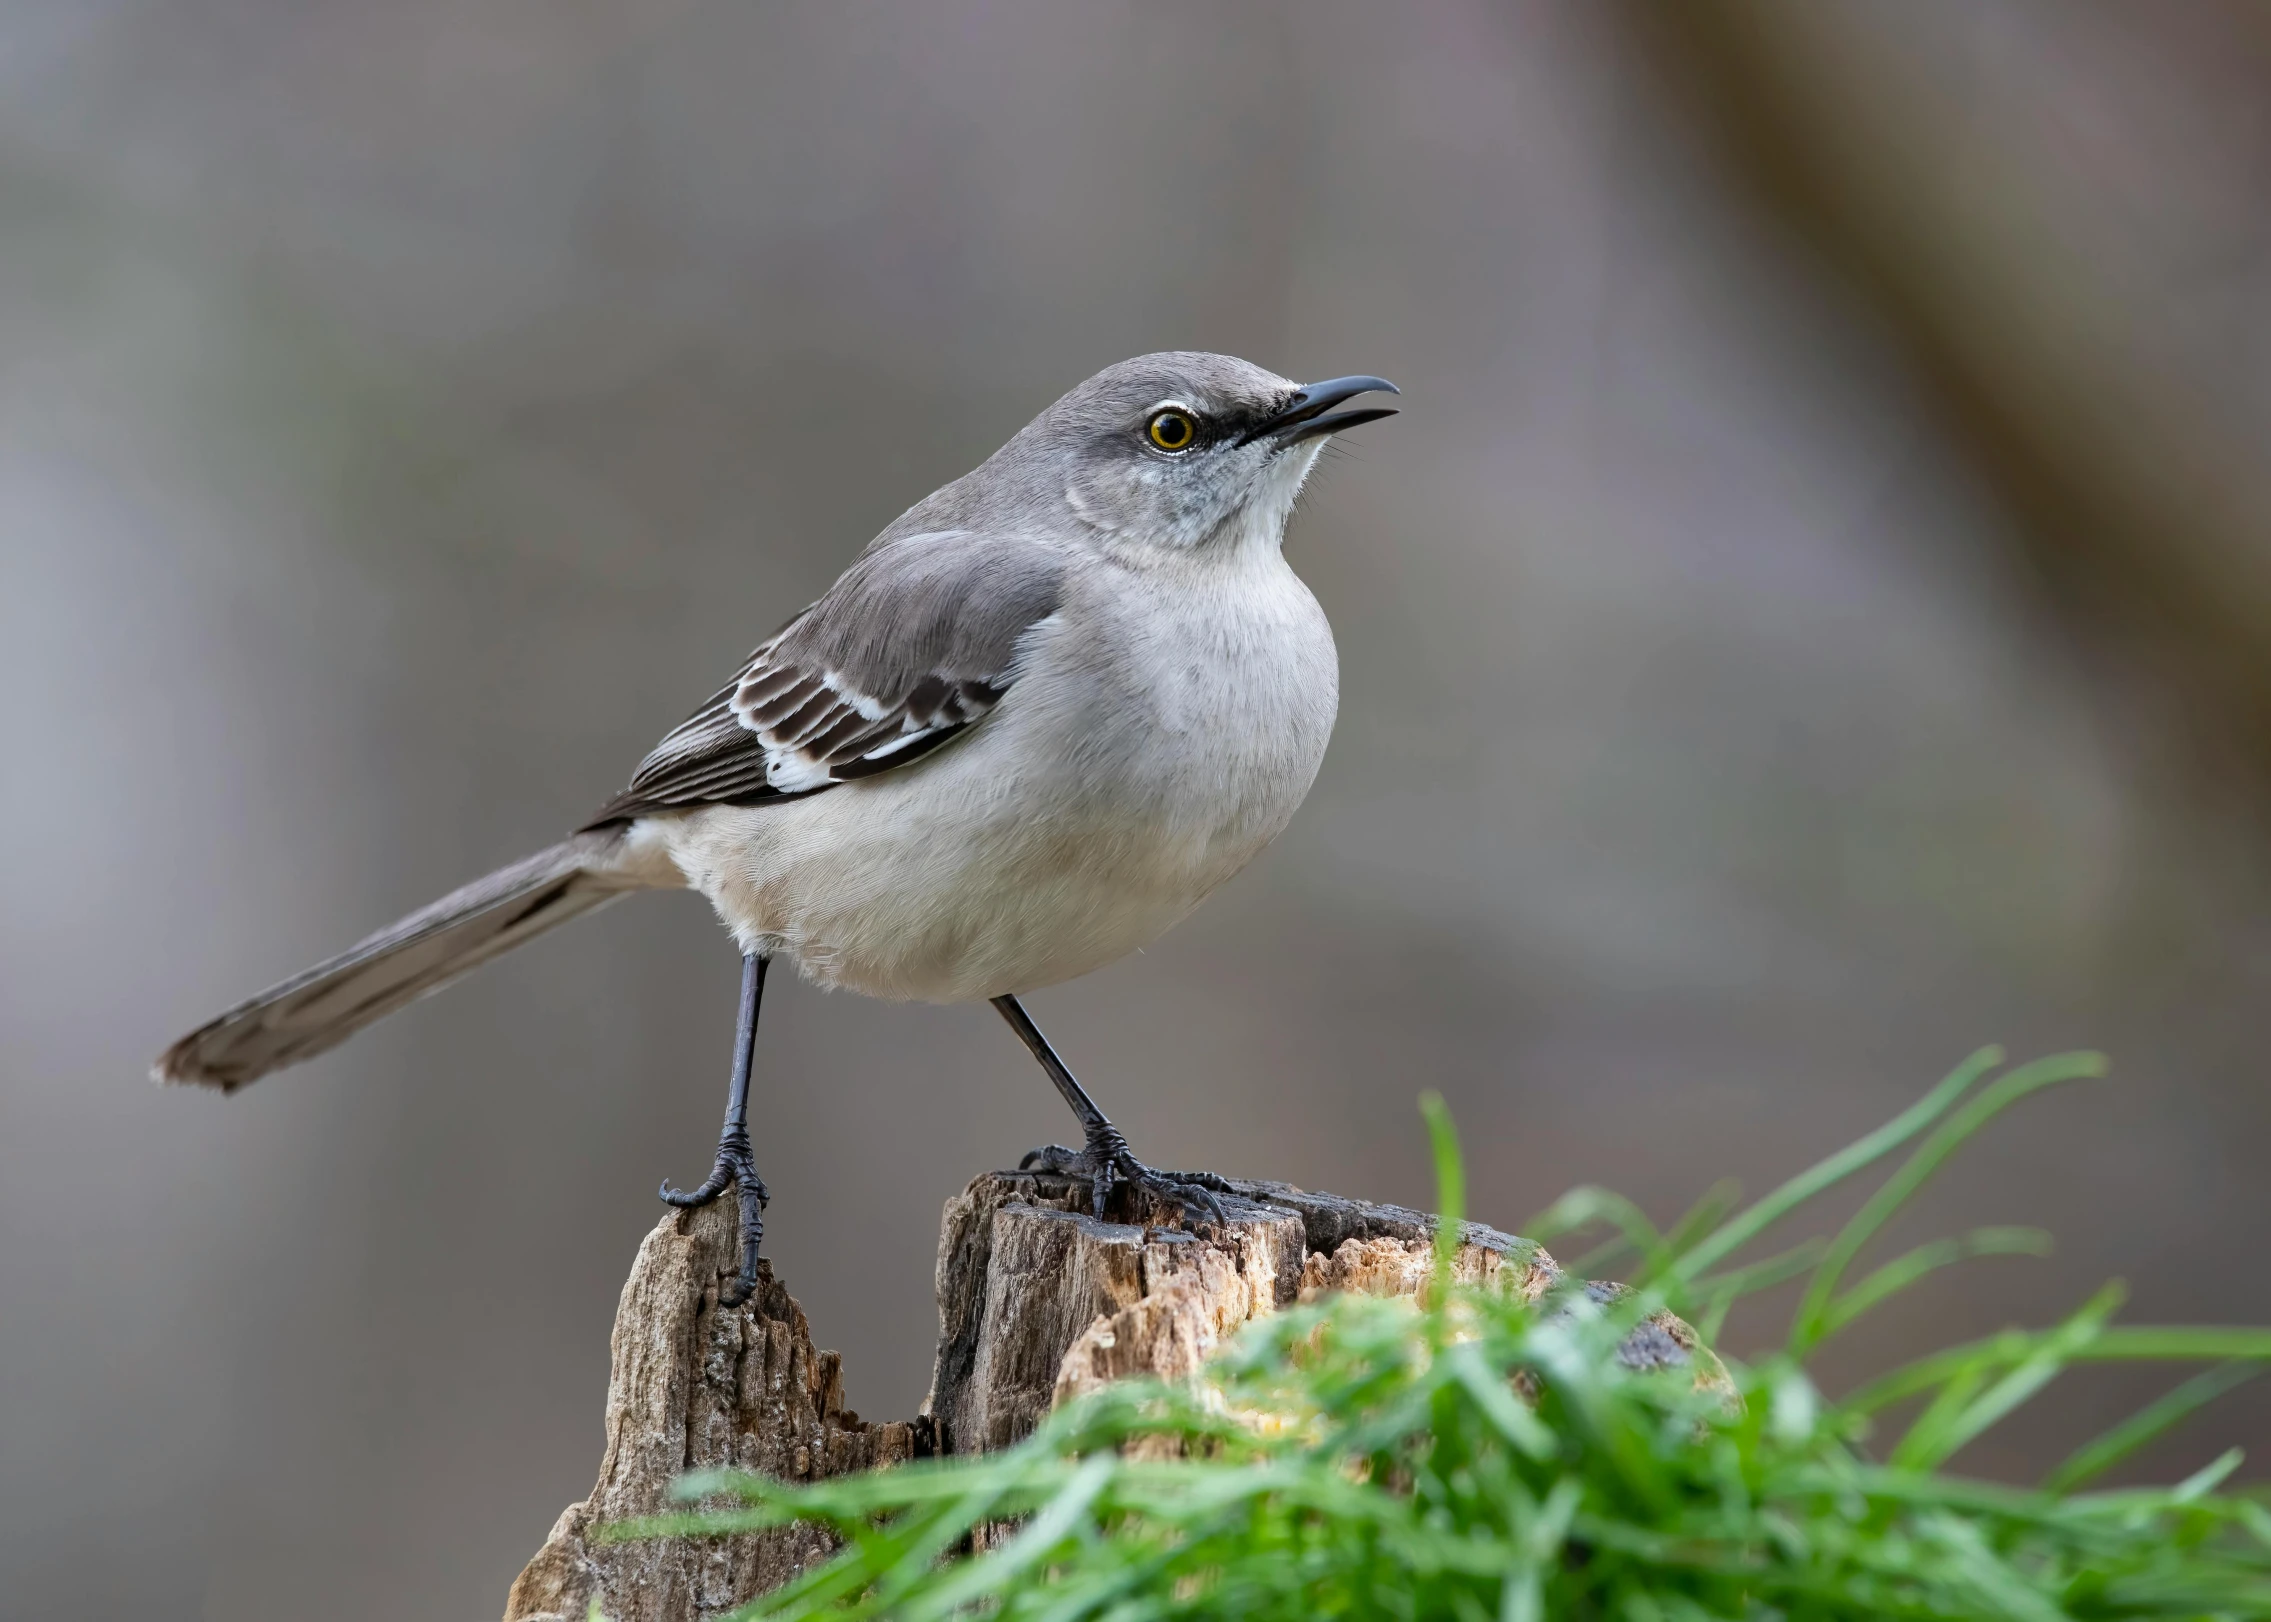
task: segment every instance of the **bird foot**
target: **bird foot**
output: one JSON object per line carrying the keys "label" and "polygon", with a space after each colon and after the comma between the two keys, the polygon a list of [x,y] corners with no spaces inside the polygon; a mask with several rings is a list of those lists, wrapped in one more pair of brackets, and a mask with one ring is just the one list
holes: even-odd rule
{"label": "bird foot", "polygon": [[1020,1161],[1020,1169],[1041,1171],[1085,1180],[1090,1188],[1092,1214],[1104,1220],[1114,1193],[1123,1187],[1142,1191],[1151,1204],[1165,1207],[1181,1216],[1188,1227],[1201,1220],[1222,1231],[1230,1221],[1220,1196],[1238,1196],[1227,1180],[1213,1173],[1169,1171],[1153,1168],[1136,1159],[1121,1135],[1107,1124],[1102,1132],[1091,1132],[1086,1147],[1076,1150],[1060,1145],[1048,1145],[1028,1152]]}
{"label": "bird foot", "polygon": [[763,1231],[763,1211],[770,1194],[754,1165],[753,1151],[745,1128],[729,1128],[721,1138],[714,1167],[703,1183],[692,1191],[678,1191],[666,1180],[659,1189],[660,1199],[677,1208],[697,1208],[714,1202],[730,1184],[737,1190],[741,1263],[737,1275],[720,1289],[719,1302],[728,1308],[743,1304],[755,1290]]}

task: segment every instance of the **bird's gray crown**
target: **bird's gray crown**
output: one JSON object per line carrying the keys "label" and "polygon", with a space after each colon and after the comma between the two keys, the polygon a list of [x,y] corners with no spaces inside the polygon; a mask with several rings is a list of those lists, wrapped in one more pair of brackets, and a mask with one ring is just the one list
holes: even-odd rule
{"label": "bird's gray crown", "polygon": [[1121,545],[1183,551],[1251,536],[1274,544],[1324,436],[1392,412],[1372,409],[1327,415],[1333,406],[1359,393],[1395,390],[1383,379],[1356,376],[1305,386],[1233,356],[1175,350],[1141,356],[1110,366],[1068,391],[976,470],[910,511],[888,534],[947,528],[1063,530],[1069,522]]}

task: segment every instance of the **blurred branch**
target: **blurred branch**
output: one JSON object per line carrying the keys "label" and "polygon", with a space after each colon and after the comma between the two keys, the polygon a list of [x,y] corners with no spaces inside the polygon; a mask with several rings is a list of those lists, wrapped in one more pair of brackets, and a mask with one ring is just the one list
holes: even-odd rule
{"label": "blurred branch", "polygon": [[1948,86],[1886,48],[1883,28],[1927,24],[1915,13],[1795,0],[1628,0],[1627,18],[1759,199],[1863,296],[1906,348],[1951,432],[2006,504],[2052,597],[2081,628],[2113,635],[2173,684],[2185,707],[2184,743],[2216,765],[2240,764],[2259,787],[2271,782],[2271,477],[2260,449],[2243,443],[2200,395],[2145,361],[2111,280],[2081,245],[2059,234],[2017,159],[1981,138]]}

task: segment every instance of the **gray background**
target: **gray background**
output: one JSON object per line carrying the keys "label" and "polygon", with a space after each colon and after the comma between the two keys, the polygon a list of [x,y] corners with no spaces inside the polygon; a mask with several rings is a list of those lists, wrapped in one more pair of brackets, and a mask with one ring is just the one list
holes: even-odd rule
{"label": "gray background", "polygon": [[[2138,1320],[2271,1317],[2262,1010],[2271,973],[2256,733],[2059,584],[2059,533],[2023,506],[1902,322],[1716,134],[1696,54],[1637,12],[1580,4],[830,4],[24,0],[0,8],[0,690],[9,817],[0,884],[0,1588],[10,1615],[483,1616],[596,1466],[610,1314],[660,1180],[707,1166],[732,1016],[733,951],[692,899],[626,904],[235,1100],[147,1086],[148,1059],[190,1022],[575,822],[771,627],[820,591],[870,534],[1097,366],[1155,347],[1228,349],[1298,377],[1376,370],[1405,385],[1408,409],[1326,462],[1290,543],[1340,636],[1345,708],[1311,803],[1257,867],[1152,950],[1032,1004],[1147,1157],[1415,1203],[1429,1196],[1415,1094],[1441,1088],[1464,1130],[1479,1215],[1513,1225],[1577,1181],[1611,1182],[1666,1219],[1722,1174],[1758,1188],[1877,1123],[1978,1043],[2109,1049],[2117,1079],[2027,1107],[1948,1176],[1916,1229],[2040,1221],[2062,1250],[1935,1283],[1829,1364],[1833,1376],[2070,1305],[2109,1274],[2131,1279]],[[2039,307],[2104,295],[2125,364],[2258,459],[2271,438],[2266,48],[2243,11],[2042,4],[1820,6],[1934,99],[1930,133],[1994,157],[1943,184],[2037,230]],[[910,1414],[927,1382],[937,1210],[967,1177],[1068,1126],[1043,1080],[988,1010],[879,1006],[780,982],[767,1008],[758,1084],[771,1253],[870,1415]],[[1999,1475],[2033,1470],[2154,1386],[2088,1378],[1966,1455]],[[2162,1473],[2271,1434],[2271,1404],[2248,1392],[2144,1461]],[[2095,397],[2117,431],[2163,419]]]}

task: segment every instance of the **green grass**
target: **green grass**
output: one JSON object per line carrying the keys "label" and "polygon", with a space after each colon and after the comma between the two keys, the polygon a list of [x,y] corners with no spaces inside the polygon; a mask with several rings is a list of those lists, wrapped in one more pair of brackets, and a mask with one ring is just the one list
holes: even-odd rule
{"label": "green grass", "polygon": [[[2258,1491],[2225,1489],[2236,1449],[2171,1487],[2091,1490],[2106,1471],[2271,1359],[2271,1329],[2120,1327],[2112,1286],[2053,1328],[2010,1332],[1923,1358],[1835,1399],[1816,1388],[1806,1365],[1823,1344],[1933,1271],[1970,1256],[2040,1249],[2039,1234],[1994,1228],[1920,1248],[1852,1276],[1868,1243],[1957,1147],[2029,1092],[2101,1072],[2094,1055],[2055,1057],[2001,1073],[1993,1051],[1978,1055],[1896,1120],[1744,1209],[1724,1189],[1660,1232],[1630,1202],[1596,1189],[1575,1190],[1523,1231],[1542,1240],[1603,1225],[1632,1291],[1602,1307],[1574,1289],[1538,1303],[1448,1286],[1449,1249],[1464,1185],[1447,1115],[1428,1099],[1443,1214],[1436,1287],[1425,1302],[1346,1297],[1253,1323],[1192,1387],[1129,1383],[1057,1412],[1018,1449],[797,1487],[748,1476],[708,1475],[682,1484],[695,1509],[617,1529],[622,1536],[706,1535],[811,1519],[844,1538],[842,1553],[739,1615],[1079,1619],[1359,1617],[1682,1622],[1698,1618],[2271,1618],[2271,1511]],[[1951,1457],[2079,1362],[2144,1359],[2207,1365],[2134,1417],[2081,1448],[2033,1488],[1987,1483],[1946,1469]],[[1782,1349],[1729,1369],[1732,1393],[1676,1372],[1634,1373],[1614,1355],[1623,1334],[1648,1313],[1669,1308],[1712,1335],[1741,1295],[1805,1278]],[[1747,1261],[1742,1258],[1813,1199],[1906,1147],[1908,1156],[1835,1234]]]}

